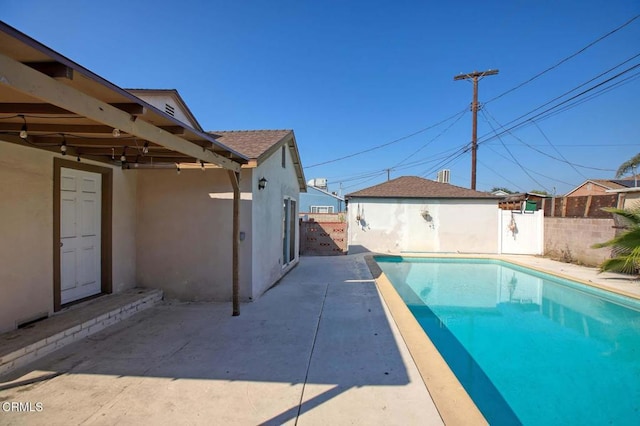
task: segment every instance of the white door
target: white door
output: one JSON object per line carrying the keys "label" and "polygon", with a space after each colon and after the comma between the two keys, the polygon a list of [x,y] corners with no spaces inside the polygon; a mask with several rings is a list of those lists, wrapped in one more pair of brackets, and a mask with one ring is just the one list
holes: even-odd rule
{"label": "white door", "polygon": [[63,304],[97,294],[101,292],[101,174],[65,168],[61,168],[60,220],[61,300]]}

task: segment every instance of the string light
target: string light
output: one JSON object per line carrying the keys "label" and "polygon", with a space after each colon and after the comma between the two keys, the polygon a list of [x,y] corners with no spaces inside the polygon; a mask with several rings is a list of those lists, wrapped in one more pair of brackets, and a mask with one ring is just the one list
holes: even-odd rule
{"label": "string light", "polygon": [[62,136],[63,140],[60,147],[61,154],[64,156],[67,154],[67,148],[66,139],[64,135],[64,133]]}
{"label": "string light", "polygon": [[20,115],[20,116],[24,121],[24,123],[20,131],[20,135],[19,133],[20,138],[25,139],[26,139],[28,135],[27,128],[27,124],[26,119],[24,115]]}
{"label": "string light", "polygon": [[205,166],[204,161],[201,160],[200,162],[201,170],[204,171],[205,171]]}
{"label": "string light", "polygon": [[120,137],[121,133],[119,129],[118,128],[114,128],[112,132],[113,137],[118,138],[116,137]]}
{"label": "string light", "polygon": [[180,168],[180,164],[178,163],[176,163],[176,171],[178,175],[180,174],[181,170]]}
{"label": "string light", "polygon": [[79,153],[77,156],[77,162],[81,162],[81,159]]}
{"label": "string light", "polygon": [[125,146],[123,149],[122,153],[120,157],[120,159],[122,163],[126,163],[127,160],[126,155],[126,151],[127,147]]}

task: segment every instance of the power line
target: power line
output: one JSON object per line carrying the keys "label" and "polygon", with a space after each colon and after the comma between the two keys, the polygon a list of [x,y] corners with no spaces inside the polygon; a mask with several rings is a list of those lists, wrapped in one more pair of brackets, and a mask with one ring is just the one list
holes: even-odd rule
{"label": "power line", "polygon": [[490,167],[481,161],[479,159],[478,162],[490,171],[495,174],[502,179],[506,181],[512,185],[514,187],[522,192],[526,192],[521,187],[502,175],[496,171],[494,167]]}
{"label": "power line", "polygon": [[[572,101],[604,85],[639,67],[640,67],[640,63],[630,67],[611,77],[577,94],[519,123],[517,123],[497,134],[493,135],[489,133],[483,135],[481,139],[487,137],[487,139],[482,140],[478,143],[480,144],[484,143],[517,128],[521,127],[527,124],[531,121],[539,117],[542,119],[547,118],[545,115],[567,103]],[[543,106],[540,106],[512,120],[502,127],[505,127],[527,116],[541,108]],[[554,99],[555,100],[571,92],[575,91],[575,88]],[[553,101],[553,100],[543,105],[547,105]],[[583,84],[577,87],[583,86]]]}
{"label": "power line", "polygon": [[[552,177],[535,171],[532,168],[522,167],[532,173],[550,180],[556,182],[562,183],[573,187],[578,186],[574,183],[572,183],[561,180],[556,177]],[[489,146],[486,146],[497,155],[505,159],[510,162],[515,164],[515,162],[511,159]]]}
{"label": "power line", "polygon": [[498,99],[514,91],[535,80],[541,76],[554,69],[578,55],[582,53],[591,47],[627,26],[640,17],[640,15],[636,15],[624,23],[575,52],[548,68],[536,74],[532,77],[516,86],[485,102],[485,105]]}
{"label": "power line", "polygon": [[460,121],[460,119],[467,113],[466,109],[459,113],[459,116],[448,126],[440,133],[420,147],[420,148],[409,155],[401,161],[392,167],[395,168],[399,166],[422,150],[445,134],[449,130],[456,124]]}
{"label": "power line", "polygon": [[[527,147],[535,151],[552,159],[560,162],[565,163],[573,167],[578,167],[586,169],[596,170],[601,171],[615,171],[611,169],[606,169],[588,166],[570,162],[564,158],[559,158],[545,152],[534,147],[523,140],[514,134],[508,129],[505,131],[521,143]],[[487,114],[500,128],[504,129],[504,126],[502,125],[485,109],[483,112],[486,118]],[[586,176],[582,175],[582,173],[578,172],[580,174],[586,179]],[[490,126],[492,124],[487,121]],[[533,125],[536,122],[532,121]]]}
{"label": "power line", "polygon": [[532,122],[542,135],[543,137],[549,144],[560,156],[564,161],[565,162],[571,166],[574,171],[575,171],[585,179],[587,179],[587,178],[583,173],[579,171],[573,163],[569,162],[563,154],[558,150],[547,136],[539,125],[534,121],[532,121]]}
{"label": "power line", "polygon": [[360,155],[376,150],[380,149],[407,139],[431,129],[440,125],[458,116],[460,113],[459,111],[451,116],[434,124],[407,135],[386,143],[379,145],[354,153],[345,156],[304,167],[308,169],[340,161]]}
{"label": "power line", "polygon": [[527,170],[517,159],[509,149],[506,145],[493,126],[487,118],[485,110],[483,108],[482,112],[484,119],[494,132],[504,148],[507,152],[512,158],[515,163],[524,171],[526,175],[540,186],[546,191],[548,192],[548,189],[534,178]]}

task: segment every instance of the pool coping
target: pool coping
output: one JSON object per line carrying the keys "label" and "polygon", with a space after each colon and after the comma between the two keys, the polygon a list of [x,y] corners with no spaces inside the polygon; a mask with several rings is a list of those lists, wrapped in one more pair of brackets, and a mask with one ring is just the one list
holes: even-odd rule
{"label": "pool coping", "polygon": [[521,262],[500,255],[463,253],[457,254],[444,254],[404,253],[400,254],[382,253],[373,253],[365,256],[365,260],[377,286],[405,342],[432,399],[441,417],[445,424],[489,424],[432,342],[408,308],[374,258],[374,256],[404,258],[426,258],[492,259],[578,283],[601,290],[631,298],[640,301],[639,295],[616,288]]}
{"label": "pool coping", "polygon": [[449,367],[435,346],[426,334],[377,263],[374,259],[374,255],[366,255],[365,261],[369,268],[377,286],[395,322],[428,391],[442,419],[445,424],[472,424],[477,425],[488,424],[488,422]]}

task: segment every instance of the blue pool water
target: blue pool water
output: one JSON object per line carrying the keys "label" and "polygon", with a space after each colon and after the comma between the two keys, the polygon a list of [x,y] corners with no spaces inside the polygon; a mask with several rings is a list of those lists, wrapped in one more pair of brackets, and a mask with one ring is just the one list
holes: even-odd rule
{"label": "blue pool water", "polygon": [[427,334],[490,424],[561,425],[640,425],[640,301],[600,290],[508,263],[487,259],[422,259],[379,256],[376,260]]}

